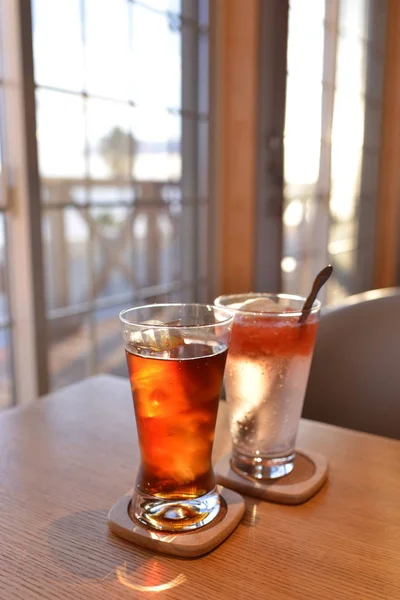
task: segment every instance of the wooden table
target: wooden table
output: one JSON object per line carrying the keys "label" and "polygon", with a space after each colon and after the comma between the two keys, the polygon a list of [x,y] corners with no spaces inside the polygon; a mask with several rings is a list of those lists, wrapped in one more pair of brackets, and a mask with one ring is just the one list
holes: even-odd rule
{"label": "wooden table", "polygon": [[[229,539],[212,553],[199,559],[177,559],[152,554],[107,534],[106,514],[114,501],[130,488],[137,458],[135,427],[128,380],[100,375],[52,394],[29,407],[3,412],[0,417],[0,600],[61,600],[160,598],[188,600],[205,599],[343,600],[400,599],[400,442],[307,421],[301,423],[299,441],[303,447],[320,451],[330,460],[330,481],[318,495],[304,505],[293,507],[268,504],[248,499],[245,519]],[[226,407],[222,402],[218,418],[215,459],[229,449]]]}

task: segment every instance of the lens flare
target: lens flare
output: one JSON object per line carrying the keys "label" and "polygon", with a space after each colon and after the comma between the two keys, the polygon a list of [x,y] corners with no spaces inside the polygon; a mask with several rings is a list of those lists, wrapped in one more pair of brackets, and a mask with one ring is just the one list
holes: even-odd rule
{"label": "lens flare", "polygon": [[188,580],[184,574],[180,574],[176,577],[170,581],[165,583],[154,585],[141,585],[133,582],[132,577],[128,575],[126,564],[121,567],[116,567],[116,576],[119,583],[128,588],[136,591],[147,592],[152,592],[156,593],[168,590],[178,586],[186,582]]}

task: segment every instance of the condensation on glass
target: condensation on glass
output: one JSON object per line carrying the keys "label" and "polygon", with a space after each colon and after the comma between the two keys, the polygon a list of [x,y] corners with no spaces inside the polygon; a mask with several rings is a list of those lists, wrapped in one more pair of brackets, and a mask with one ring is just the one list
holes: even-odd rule
{"label": "condensation on glass", "polygon": [[327,302],[335,302],[348,295],[371,287],[374,234],[373,224],[378,178],[386,0],[338,0],[323,2],[290,0],[287,65],[288,71],[285,128],[285,193],[283,218],[284,246],[281,266],[284,292],[306,294],[317,271],[330,261],[334,267],[334,275],[327,287]]}
{"label": "condensation on glass", "polygon": [[123,308],[153,300],[203,301],[206,293],[207,267],[208,171],[208,0],[32,0],[33,34],[37,119],[37,137],[42,196],[42,232],[45,269],[51,387],[56,388],[96,372],[126,373],[118,339],[117,313]]}

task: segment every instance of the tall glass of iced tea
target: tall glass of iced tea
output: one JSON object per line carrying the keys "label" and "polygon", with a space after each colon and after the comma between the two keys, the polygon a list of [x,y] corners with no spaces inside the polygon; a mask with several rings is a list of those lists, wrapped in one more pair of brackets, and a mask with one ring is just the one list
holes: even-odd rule
{"label": "tall glass of iced tea", "polygon": [[305,299],[298,296],[279,294],[238,294],[218,297],[215,305],[228,307],[235,311],[235,316],[225,376],[225,385],[230,415],[230,424],[233,443],[232,467],[238,474],[259,479],[276,478],[288,474],[294,467],[295,444],[309,373],[317,331],[320,302],[316,300],[307,321],[302,324],[298,322]]}
{"label": "tall glass of iced tea", "polygon": [[217,516],[220,506],[211,460],[217,412],[233,317],[233,312],[225,308],[198,304],[155,304],[122,311],[120,315],[136,418],[141,456],[141,463],[131,504],[130,513],[133,518],[155,529],[167,531],[187,531],[206,525]]}

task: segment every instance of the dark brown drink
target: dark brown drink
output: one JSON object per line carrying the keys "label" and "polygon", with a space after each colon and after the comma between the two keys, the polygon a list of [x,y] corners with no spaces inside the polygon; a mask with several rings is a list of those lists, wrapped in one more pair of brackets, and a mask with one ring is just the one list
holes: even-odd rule
{"label": "dark brown drink", "polygon": [[193,530],[208,525],[219,515],[221,503],[212,468],[211,458],[219,399],[234,313],[228,309],[193,303],[147,305],[122,311],[120,316],[134,404],[141,456],[135,487],[129,509],[129,515],[133,521],[159,531],[180,532]]}
{"label": "dark brown drink", "polygon": [[215,341],[191,340],[185,339],[184,343],[179,340],[170,350],[157,351],[127,346],[126,353],[133,396],[142,462],[136,486],[140,492],[164,499],[196,498],[208,493],[215,485],[211,462],[211,457],[219,398],[227,352],[227,344],[219,344]]}

